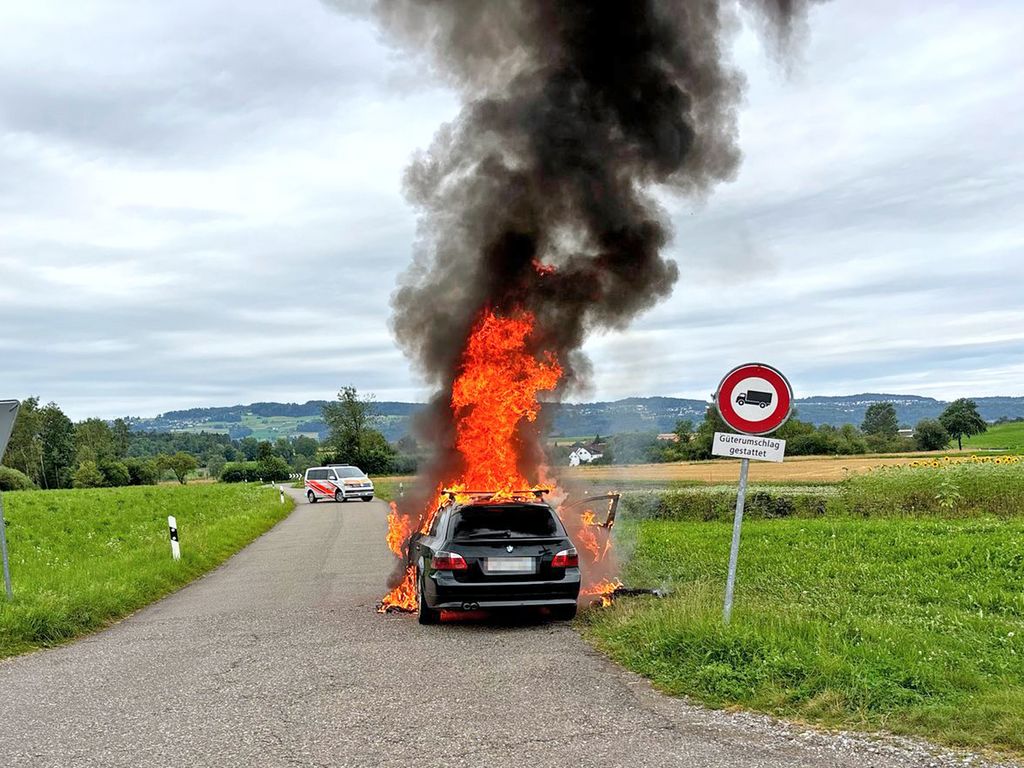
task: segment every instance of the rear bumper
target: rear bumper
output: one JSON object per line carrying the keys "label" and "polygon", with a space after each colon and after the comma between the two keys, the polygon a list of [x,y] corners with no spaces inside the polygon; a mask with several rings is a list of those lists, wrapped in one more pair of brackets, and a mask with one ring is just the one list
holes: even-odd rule
{"label": "rear bumper", "polygon": [[580,574],[578,569],[572,568],[566,570],[564,578],[556,581],[493,581],[474,583],[459,582],[448,572],[439,572],[426,578],[424,586],[428,606],[437,609],[463,609],[467,604],[481,608],[507,608],[539,606],[574,605],[577,601],[580,589]]}

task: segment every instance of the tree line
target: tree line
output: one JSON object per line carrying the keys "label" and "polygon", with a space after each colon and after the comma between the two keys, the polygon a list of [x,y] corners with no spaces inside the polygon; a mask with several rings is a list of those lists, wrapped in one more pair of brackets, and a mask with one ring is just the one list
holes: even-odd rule
{"label": "tree line", "polygon": [[182,484],[201,466],[210,477],[231,481],[282,480],[309,467],[325,463],[348,463],[374,474],[416,471],[416,443],[407,438],[394,448],[377,428],[378,422],[373,397],[361,397],[354,387],[343,387],[335,401],[324,404],[322,416],[330,431],[324,443],[305,435],[268,441],[249,436],[237,439],[221,433],[153,432],[133,430],[131,418],[120,418],[109,421],[93,418],[74,423],[55,402],[41,405],[38,397],[27,398],[22,405],[0,467],[0,490],[49,489],[156,484],[161,479],[175,479]]}
{"label": "tree line", "polygon": [[[841,426],[819,425],[800,420],[796,413],[771,436],[786,440],[786,455],[855,455],[859,454],[943,450],[954,439],[962,450],[962,438],[986,431],[987,425],[972,400],[962,398],[951,403],[937,419],[923,419],[914,427],[912,436],[902,436],[894,403],[887,402],[875,403],[867,408],[861,427],[850,424]],[[630,464],[704,460],[711,459],[714,432],[732,432],[721,418],[714,406],[710,406],[698,426],[690,420],[678,420],[671,439],[662,439],[654,432],[620,433],[602,440],[599,435],[595,439],[601,457],[595,464]],[[566,465],[572,446],[557,443],[549,449],[549,460],[556,465]]]}

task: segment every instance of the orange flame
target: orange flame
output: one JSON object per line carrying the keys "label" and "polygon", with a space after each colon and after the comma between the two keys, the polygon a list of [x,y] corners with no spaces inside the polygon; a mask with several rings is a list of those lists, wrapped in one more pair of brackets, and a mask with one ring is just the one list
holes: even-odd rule
{"label": "orange flame", "polygon": [[[426,511],[421,531],[427,531],[437,510],[445,501],[440,489],[498,491],[492,501],[513,497],[513,492],[535,487],[519,468],[525,446],[520,433],[523,424],[535,422],[541,409],[537,393],[555,389],[563,371],[551,351],[537,356],[530,351],[528,342],[535,328],[535,316],[524,311],[501,317],[488,309],[482,313],[466,344],[459,373],[452,387],[451,404],[456,426],[456,447],[463,460],[462,472],[443,480],[434,503]],[[417,607],[415,585],[415,567],[409,567],[403,581],[383,599],[380,609],[413,610]],[[410,518],[400,516],[394,506],[388,517],[388,546],[401,559],[414,525]],[[538,478],[544,474],[543,468],[537,467]]]}
{"label": "orange flame", "polygon": [[612,597],[616,589],[622,586],[622,582],[617,579],[603,579],[595,585],[585,588],[582,592],[583,595],[596,597],[602,607],[610,606],[612,602]]}

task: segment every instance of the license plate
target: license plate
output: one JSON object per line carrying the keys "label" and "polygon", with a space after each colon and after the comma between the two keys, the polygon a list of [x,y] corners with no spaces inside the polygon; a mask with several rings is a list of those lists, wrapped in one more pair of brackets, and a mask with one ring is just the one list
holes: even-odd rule
{"label": "license plate", "polygon": [[530,557],[502,557],[498,558],[485,558],[485,571],[488,573],[531,573],[535,571],[534,558]]}

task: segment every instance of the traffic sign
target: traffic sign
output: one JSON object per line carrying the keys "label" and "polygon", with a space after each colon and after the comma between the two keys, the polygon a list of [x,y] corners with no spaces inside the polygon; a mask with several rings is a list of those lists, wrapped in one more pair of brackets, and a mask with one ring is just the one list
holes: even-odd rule
{"label": "traffic sign", "polygon": [[764,435],[774,431],[784,424],[792,412],[793,394],[789,381],[776,369],[763,363],[748,363],[732,369],[721,381],[715,395],[716,407],[723,420],[733,429],[741,433],[751,435]]}
{"label": "traffic sign", "polygon": [[17,415],[20,404],[18,400],[0,400],[0,460],[2,458],[10,438]]}

